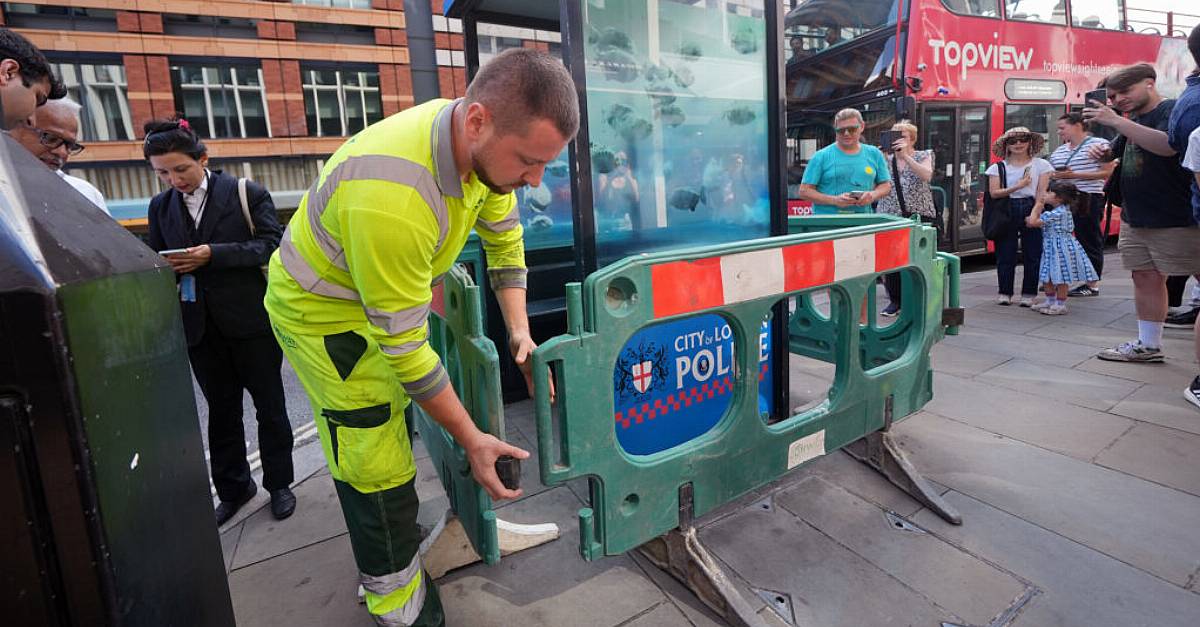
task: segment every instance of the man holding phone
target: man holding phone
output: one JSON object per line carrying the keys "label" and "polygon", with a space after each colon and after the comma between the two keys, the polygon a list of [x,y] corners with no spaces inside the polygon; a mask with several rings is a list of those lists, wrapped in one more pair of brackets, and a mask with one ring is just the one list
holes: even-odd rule
{"label": "man holding phone", "polygon": [[[1120,69],[1108,76],[1104,83],[1111,108],[1095,100],[1090,101],[1082,113],[1085,120],[1111,127],[1120,133],[1110,148],[1099,145],[1087,149],[1091,157],[1105,162],[1120,158],[1119,183],[1122,199],[1122,224],[1118,245],[1123,265],[1132,271],[1138,320],[1138,339],[1100,352],[1097,357],[1104,360],[1146,363],[1163,362],[1162,343],[1163,323],[1168,311],[1167,275],[1200,275],[1200,230],[1192,215],[1190,199],[1191,175],[1180,166],[1179,156],[1168,140],[1167,128],[1175,101],[1162,98],[1155,86],[1157,75],[1152,65],[1142,63]],[[1127,119],[1117,112],[1129,114]]]}
{"label": "man holding phone", "polygon": [[813,203],[813,215],[824,215],[844,213],[870,213],[871,204],[885,197],[892,187],[887,163],[880,149],[860,142],[865,125],[861,112],[849,107],[838,112],[834,120],[836,142],[816,152],[806,167],[800,188],[800,197]]}

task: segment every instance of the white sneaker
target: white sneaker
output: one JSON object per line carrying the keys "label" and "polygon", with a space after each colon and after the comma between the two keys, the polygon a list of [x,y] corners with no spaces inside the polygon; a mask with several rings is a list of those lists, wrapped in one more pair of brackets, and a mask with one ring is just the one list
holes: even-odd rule
{"label": "white sneaker", "polygon": [[1012,297],[1008,295],[999,294],[996,301],[998,305],[1007,306],[1011,305]]}
{"label": "white sneaker", "polygon": [[1068,312],[1066,304],[1056,304],[1039,310],[1039,313],[1046,315],[1063,315]]}
{"label": "white sneaker", "polygon": [[1031,306],[1032,310],[1043,314],[1045,310],[1051,307],[1051,305],[1047,300],[1043,300],[1038,302]]}
{"label": "white sneaker", "polygon": [[1029,308],[1033,306],[1035,301],[1035,297],[1023,296],[1020,300],[1019,305],[1020,307]]}

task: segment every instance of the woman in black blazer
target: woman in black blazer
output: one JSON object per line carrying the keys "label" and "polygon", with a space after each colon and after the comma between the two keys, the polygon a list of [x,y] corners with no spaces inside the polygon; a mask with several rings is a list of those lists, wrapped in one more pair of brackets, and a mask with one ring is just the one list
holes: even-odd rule
{"label": "woman in black blazer", "polygon": [[211,473],[220,501],[215,514],[220,526],[257,492],[246,457],[242,407],[243,389],[248,390],[255,404],[263,469],[263,486],[271,494],[272,512],[279,520],[292,514],[296,500],[289,487],[293,479],[292,450],[294,437],[287,417],[281,373],[282,353],[272,334],[263,301],[267,285],[261,269],[280,242],[282,233],[270,194],[262,186],[246,181],[246,194],[249,223],[239,192],[239,179],[219,171],[209,171],[207,150],[185,120],[151,121],[145,125],[144,154],[161,181],[171,188],[152,198],[148,211],[148,245],[160,252],[177,273],[183,319],[192,368],[209,407],[208,431]]}

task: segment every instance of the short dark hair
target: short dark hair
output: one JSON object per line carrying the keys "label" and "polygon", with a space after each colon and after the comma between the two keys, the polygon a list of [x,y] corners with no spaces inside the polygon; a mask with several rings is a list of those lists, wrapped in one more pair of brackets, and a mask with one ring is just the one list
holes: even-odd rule
{"label": "short dark hair", "polygon": [[1200,24],[1198,24],[1193,29],[1187,40],[1189,51],[1190,51],[1194,61],[1198,65],[1197,70],[1200,71]]}
{"label": "short dark hair", "polygon": [[1083,125],[1086,129],[1087,124],[1083,118],[1082,113],[1078,112],[1070,112],[1060,116],[1057,120],[1067,121],[1068,124],[1075,125]]}
{"label": "short dark hair", "polygon": [[152,120],[144,124],[145,138],[143,148],[144,157],[148,160],[150,157],[175,152],[183,153],[194,159],[198,160],[207,154],[207,148],[186,122],[179,118],[168,120]]}
{"label": "short dark hair", "polygon": [[515,133],[523,134],[529,122],[536,119],[545,119],[553,123],[562,136],[569,139],[574,137],[579,127],[579,106],[574,81],[562,63],[548,54],[533,49],[513,48],[498,55],[480,69],[468,87],[465,99],[466,103],[481,103],[491,112],[498,132],[502,134]]}
{"label": "short dark hair", "polygon": [[1119,69],[1108,75],[1105,81],[1105,88],[1118,92],[1125,90],[1141,81],[1148,79],[1157,80],[1157,73],[1153,65],[1146,63],[1137,63]]}
{"label": "short dark hair", "polygon": [[51,71],[49,63],[43,53],[27,39],[21,35],[7,28],[0,27],[0,60],[11,59],[17,62],[20,67],[19,71],[25,87],[30,87],[33,82],[39,82],[46,78],[49,82],[50,87],[48,99],[60,99],[67,95],[67,89],[57,77]]}

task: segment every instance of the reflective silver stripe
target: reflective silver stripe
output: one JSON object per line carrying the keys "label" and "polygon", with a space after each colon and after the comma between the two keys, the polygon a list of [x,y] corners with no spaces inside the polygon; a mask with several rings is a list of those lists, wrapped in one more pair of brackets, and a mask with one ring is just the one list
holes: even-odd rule
{"label": "reflective silver stripe", "polygon": [[396,335],[424,325],[430,312],[430,303],[424,304],[394,312],[388,312],[372,308],[364,308],[368,320],[377,327],[384,330],[391,335]]}
{"label": "reflective silver stripe", "polygon": [[360,582],[365,590],[377,596],[386,596],[410,584],[414,578],[419,577],[419,583],[405,603],[395,610],[386,614],[373,616],[377,624],[389,627],[409,627],[416,621],[423,607],[426,594],[426,582],[423,574],[419,553],[416,553],[406,568],[398,572],[380,576],[376,576],[360,573]]}
{"label": "reflective silver stripe", "polygon": [[279,249],[281,263],[286,270],[299,285],[303,289],[311,293],[344,300],[359,301],[359,295],[355,290],[331,283],[320,278],[307,262],[302,257],[291,241],[289,225],[282,238]]}
{"label": "reflective silver stripe", "polygon": [[454,111],[463,100],[460,98],[449,104],[440,112],[431,128],[430,142],[434,165],[437,172],[437,181],[443,195],[458,198],[463,198],[464,194],[461,182],[454,159],[451,140],[452,136],[452,124]]}
{"label": "reflective silver stripe", "polygon": [[360,155],[350,157],[339,163],[326,178],[315,193],[310,193],[307,203],[307,215],[316,241],[330,261],[342,269],[346,269],[343,248],[325,229],[320,219],[341,183],[352,181],[375,180],[397,183],[413,187],[433,212],[439,228],[439,237],[435,250],[440,250],[448,235],[449,227],[448,207],[430,171],[422,165],[404,158],[388,155]]}
{"label": "reflective silver stripe", "polygon": [[380,344],[380,349],[385,353],[390,355],[399,356],[411,353],[419,349],[427,343],[426,339],[418,341],[413,341],[393,346]]}
{"label": "reflective silver stripe", "polygon": [[419,401],[431,398],[439,393],[445,387],[450,383],[447,373],[441,363],[437,363],[439,364],[428,374],[414,382],[406,383],[401,384],[406,393],[414,400]]}
{"label": "reflective silver stripe", "polygon": [[503,233],[513,229],[520,225],[519,214],[518,208],[515,204],[510,213],[499,221],[490,221],[480,218],[476,221],[476,226],[492,233]]}
{"label": "reflective silver stripe", "polygon": [[527,269],[523,268],[501,268],[492,268],[488,269],[489,281],[493,290],[512,287],[527,288]]}

